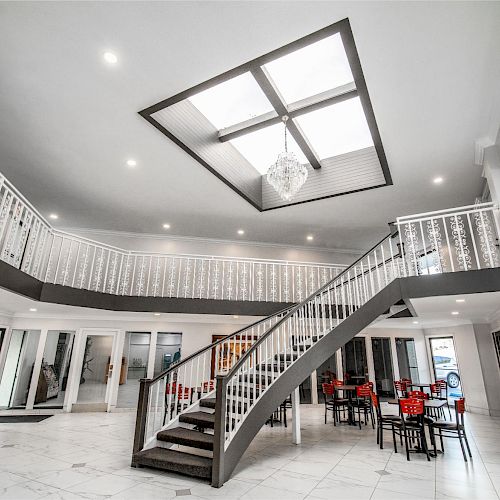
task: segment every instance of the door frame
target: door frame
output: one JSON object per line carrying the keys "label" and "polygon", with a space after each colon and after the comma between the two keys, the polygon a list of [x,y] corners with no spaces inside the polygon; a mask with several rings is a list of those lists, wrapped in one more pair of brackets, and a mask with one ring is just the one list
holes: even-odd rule
{"label": "door frame", "polygon": [[121,365],[121,360],[124,346],[125,330],[102,328],[81,328],[76,331],[72,357],[70,367],[68,378],[68,383],[63,408],[64,412],[71,412],[73,404],[77,404],[78,393],[80,385],[80,378],[86,343],[88,336],[111,336],[113,339],[111,353],[111,360],[112,370],[107,382],[106,393],[104,402],[107,406],[106,411],[109,412],[116,408]]}

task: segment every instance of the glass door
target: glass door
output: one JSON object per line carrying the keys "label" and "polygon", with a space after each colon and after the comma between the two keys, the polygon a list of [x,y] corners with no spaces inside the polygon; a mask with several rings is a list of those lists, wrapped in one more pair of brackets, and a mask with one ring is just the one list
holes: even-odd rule
{"label": "glass door", "polygon": [[372,337],[372,348],[374,368],[376,391],[379,396],[394,397],[394,391],[393,387],[394,383],[394,379],[392,361],[390,339],[386,338]]}
{"label": "glass door", "polygon": [[419,383],[419,377],[416,351],[415,346],[415,342],[413,338],[396,338],[396,350],[399,369],[399,373],[400,379],[406,378],[415,383]]}
{"label": "glass door", "polygon": [[156,376],[170,367],[174,363],[178,362],[181,358],[182,333],[161,333],[159,332],[157,336],[157,341],[155,357],[154,372],[154,376]]}
{"label": "glass door", "polygon": [[78,383],[76,404],[73,405],[73,411],[107,411],[109,408],[111,383],[115,370],[120,370],[121,366],[115,367],[113,361],[114,347],[116,335],[112,334],[90,333],[83,333],[80,349],[79,362],[78,378],[77,385]]}
{"label": "glass door", "polygon": [[345,344],[342,348],[342,356],[344,371],[344,382],[356,385],[360,385],[368,380],[368,369],[366,353],[365,338],[363,337],[356,337]]}
{"label": "glass door", "polygon": [[435,379],[436,380],[444,380],[447,382],[449,398],[459,398],[463,396],[462,392],[460,375],[453,337],[432,337],[429,339]]}

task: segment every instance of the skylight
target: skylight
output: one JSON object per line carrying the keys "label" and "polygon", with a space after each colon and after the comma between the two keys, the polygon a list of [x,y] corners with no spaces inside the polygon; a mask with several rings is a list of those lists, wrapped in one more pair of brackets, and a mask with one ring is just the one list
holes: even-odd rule
{"label": "skylight", "polygon": [[348,83],[354,80],[340,35],[338,33],[268,63],[264,66],[287,104],[289,104]]}
{"label": "skylight", "polygon": [[373,141],[359,97],[357,97],[340,103],[326,107],[298,117],[295,119],[321,160],[353,151],[359,150],[373,145]]}
{"label": "skylight", "polygon": [[195,107],[219,130],[268,112],[273,111],[273,107],[253,77],[250,73],[245,73],[190,97],[188,98]]}
{"label": "skylight", "polygon": [[[234,146],[252,165],[260,174],[265,175],[270,167],[276,160],[278,154],[284,150],[284,128],[282,124],[278,124],[261,129],[255,132],[246,134],[230,141]],[[293,138],[288,136],[287,142],[288,144],[288,150],[295,153],[298,159],[302,164],[306,164],[307,160],[303,153]]]}

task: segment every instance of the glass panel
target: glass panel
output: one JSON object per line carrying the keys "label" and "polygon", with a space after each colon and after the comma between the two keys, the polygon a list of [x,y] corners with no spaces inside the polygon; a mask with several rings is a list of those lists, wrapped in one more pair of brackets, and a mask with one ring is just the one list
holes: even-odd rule
{"label": "glass panel", "polygon": [[151,334],[148,332],[126,332],[123,355],[124,363],[123,377],[120,377],[117,402],[117,406],[123,408],[134,408],[137,406],[139,390],[139,379],[147,377],[147,371]]}
{"label": "glass panel", "polygon": [[396,347],[398,362],[400,379],[406,378],[411,380],[415,383],[419,382],[417,358],[415,346],[415,342],[413,338],[396,338]]}
{"label": "glass panel", "polygon": [[[234,145],[239,152],[253,165],[260,174],[265,175],[272,164],[276,161],[278,154],[284,151],[284,125],[280,123],[275,125],[264,128],[255,132],[244,135],[228,142]],[[287,138],[288,146],[288,150],[295,153],[299,161],[303,164],[309,163],[291,135],[288,133]]]}
{"label": "glass panel", "polygon": [[39,341],[40,331],[35,331],[13,330],[8,349],[1,382],[0,383],[0,408],[22,408],[26,406],[27,398]]}
{"label": "glass panel", "polygon": [[342,348],[343,365],[345,370],[344,377],[344,381],[347,383],[358,385],[368,381],[368,369],[366,356],[365,339],[363,338],[355,338],[345,344]]}
{"label": "glass panel", "polygon": [[493,337],[496,351],[499,367],[500,367],[500,331],[493,333]]}
{"label": "glass panel", "polygon": [[322,383],[328,383],[337,378],[337,373],[336,352],[331,357],[324,362],[317,370],[318,399],[319,402],[323,401]]}
{"label": "glass panel", "polygon": [[442,337],[438,338],[430,338],[430,344],[434,370],[435,380],[443,380],[447,381],[448,394],[448,398],[461,398],[463,395],[461,386],[461,382],[456,353],[454,345],[453,337]]}
{"label": "glass panel", "polygon": [[3,344],[3,342],[5,335],[6,329],[4,328],[0,328],[0,352]]}
{"label": "glass panel", "polygon": [[155,357],[154,374],[156,376],[170,367],[174,363],[180,361],[181,355],[182,333],[158,333]]}
{"label": "glass panel", "polygon": [[298,50],[269,63],[264,66],[268,72],[285,101],[289,104],[334,88],[353,81],[353,78],[345,50],[340,35],[336,34]]}
{"label": "glass panel", "polygon": [[55,406],[59,407],[63,407],[64,400],[75,333],[73,332],[48,331],[40,372],[37,383],[37,388],[35,398],[35,407]]}
{"label": "glass panel", "polygon": [[188,98],[189,101],[219,130],[274,110],[272,106],[256,81],[250,73],[245,73]]}
{"label": "glass panel", "polygon": [[298,124],[321,160],[364,148],[374,145],[361,104],[360,99],[356,97],[300,116],[294,119]]}
{"label": "glass panel", "polygon": [[110,371],[110,362],[114,336],[110,335],[89,335],[87,338],[85,349],[77,401],[79,403],[105,403],[108,378]]}
{"label": "glass panel", "polygon": [[374,338],[372,340],[372,347],[374,367],[375,377],[376,391],[379,396],[383,396],[394,397],[394,391],[393,387],[394,383],[394,378],[392,364],[390,338]]}

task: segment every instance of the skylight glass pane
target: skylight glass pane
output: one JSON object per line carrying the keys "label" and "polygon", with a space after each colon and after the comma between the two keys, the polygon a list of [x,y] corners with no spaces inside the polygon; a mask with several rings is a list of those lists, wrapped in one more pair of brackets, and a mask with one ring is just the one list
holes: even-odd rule
{"label": "skylight glass pane", "polygon": [[[256,169],[261,174],[266,174],[270,166],[276,161],[278,154],[284,151],[284,126],[281,124],[276,124],[231,140],[230,142]],[[295,141],[288,132],[287,134],[288,150],[294,152],[301,163],[306,164],[307,160]]]}
{"label": "skylight glass pane", "polygon": [[343,44],[339,34],[335,34],[318,42],[314,43],[269,63],[264,66],[268,72],[285,101],[289,104],[334,88],[353,81],[353,78]]}
{"label": "skylight glass pane", "polygon": [[360,99],[358,97],[300,116],[295,119],[317,154],[323,159],[373,146],[373,141],[361,104]]}
{"label": "skylight glass pane", "polygon": [[189,98],[190,102],[219,130],[273,110],[273,108],[258,84],[250,73],[245,73],[241,75],[226,81]]}

